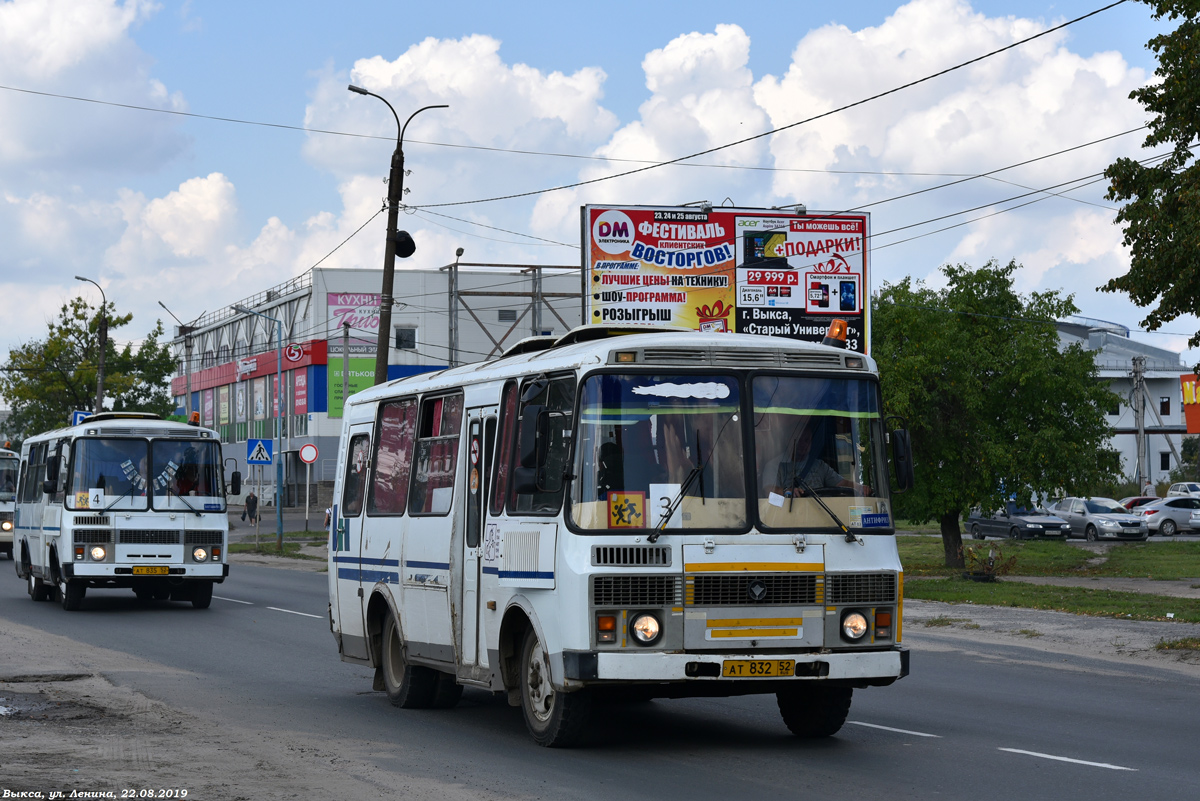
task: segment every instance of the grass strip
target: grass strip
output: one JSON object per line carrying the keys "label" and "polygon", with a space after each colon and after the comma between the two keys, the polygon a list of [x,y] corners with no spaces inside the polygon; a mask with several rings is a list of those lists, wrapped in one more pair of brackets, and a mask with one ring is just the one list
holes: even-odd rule
{"label": "grass strip", "polygon": [[[1098,575],[1086,564],[1097,555],[1081,548],[1054,541],[976,541],[968,538],[963,541],[964,548],[979,547],[985,552],[990,548],[998,546],[1005,559],[1017,557],[1011,574],[1031,576],[1081,576]],[[897,536],[897,544],[906,576],[952,577],[962,573],[961,569],[947,568],[941,537]]]}
{"label": "grass strip", "polygon": [[1155,645],[1155,650],[1182,650],[1195,651],[1200,650],[1200,638],[1191,637],[1169,640],[1163,640]]}
{"label": "grass strip", "polygon": [[1190,622],[1200,622],[1200,600],[1188,599],[1095,589],[1038,585],[1019,582],[982,583],[948,578],[905,582],[904,593],[907,598],[959,604],[971,604],[1038,609],[1120,619]]}
{"label": "grass strip", "polygon": [[277,548],[275,538],[264,540],[256,547],[253,542],[229,543],[229,552],[234,553],[256,554],[267,556],[281,556],[290,558],[326,562],[326,557],[316,556],[300,552],[300,548],[306,543],[284,541],[282,552]]}

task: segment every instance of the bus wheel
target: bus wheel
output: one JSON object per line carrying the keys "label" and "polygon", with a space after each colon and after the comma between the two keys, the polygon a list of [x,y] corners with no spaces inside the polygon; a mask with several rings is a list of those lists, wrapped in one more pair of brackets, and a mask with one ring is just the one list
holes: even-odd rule
{"label": "bus wheel", "polygon": [[409,665],[404,658],[404,648],[395,616],[389,614],[383,634],[381,668],[386,693],[392,704],[401,708],[414,709],[428,708],[433,704],[438,682],[437,672],[428,667]]}
{"label": "bus wheel", "polygon": [[211,603],[213,590],[213,582],[209,581],[199,581],[193,584],[190,601],[195,609],[208,609]]}
{"label": "bus wheel", "polygon": [[60,596],[63,609],[69,611],[75,611],[79,609],[86,592],[86,587],[82,582],[74,580],[65,580],[60,582]]}
{"label": "bus wheel", "polygon": [[793,734],[799,737],[810,738],[828,737],[838,732],[844,724],[850,708],[853,689],[844,687],[798,687],[777,693],[777,701],[784,723]]}
{"label": "bus wheel", "polygon": [[450,709],[457,705],[463,694],[463,686],[457,682],[456,678],[453,674],[445,673],[437,673],[436,686],[431,705],[434,709]]}
{"label": "bus wheel", "polygon": [[48,600],[50,592],[49,588],[44,584],[40,578],[35,577],[31,570],[27,574],[27,581],[28,579],[27,590],[29,595],[33,601],[38,602]]}
{"label": "bus wheel", "polygon": [[520,673],[522,708],[527,727],[534,740],[540,745],[550,747],[568,747],[577,743],[585,730],[592,705],[592,696],[586,689],[568,693],[557,691],[553,688],[548,655],[531,627],[527,632],[522,650]]}

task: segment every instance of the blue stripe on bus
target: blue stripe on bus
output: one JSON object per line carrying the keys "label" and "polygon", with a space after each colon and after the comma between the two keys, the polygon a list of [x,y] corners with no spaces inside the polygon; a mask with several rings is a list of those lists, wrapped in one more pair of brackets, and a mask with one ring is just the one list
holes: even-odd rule
{"label": "blue stripe on bus", "polygon": [[554,572],[528,571],[498,571],[499,578],[504,579],[554,579]]}
{"label": "blue stripe on bus", "polygon": [[386,571],[363,570],[359,568],[338,568],[338,579],[342,579],[361,582],[381,582],[392,584],[399,584],[399,574]]}
{"label": "blue stripe on bus", "polygon": [[498,574],[500,570],[496,567],[492,566],[484,566],[481,571],[485,574]]}
{"label": "blue stripe on bus", "polygon": [[422,568],[440,570],[450,570],[450,564],[446,563],[419,561],[405,561],[404,565],[407,568]]}
{"label": "blue stripe on bus", "polygon": [[28,526],[17,526],[17,530],[34,531],[61,531],[61,527],[50,527]]}

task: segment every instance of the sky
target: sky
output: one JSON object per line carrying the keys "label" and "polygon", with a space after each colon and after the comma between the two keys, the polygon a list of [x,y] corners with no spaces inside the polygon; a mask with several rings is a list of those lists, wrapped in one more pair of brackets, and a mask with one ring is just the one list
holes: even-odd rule
{"label": "sky", "polygon": [[[871,288],[910,277],[941,287],[940,265],[1018,261],[1017,290],[1073,293],[1081,314],[1129,326],[1135,339],[1180,352],[1190,366],[1200,359],[1185,343],[1200,321],[1181,317],[1154,334],[1137,331],[1148,311],[1097,287],[1128,270],[1129,255],[1099,174],[1117,157],[1144,158],[1145,112],[1128,94],[1151,79],[1156,63],[1145,42],[1172,27],[1132,0],[987,60],[806,124],[791,125],[970,60],[1106,5],[1106,1],[954,0],[716,3],[486,3],[382,1],[0,0],[0,295],[6,302],[0,352],[43,337],[62,304],[77,295],[98,303],[94,279],[131,324],[112,333],[117,342],[140,339],[161,319],[172,330],[159,301],[186,322],[301,274],[313,267],[381,267],[386,216],[380,213],[397,124],[383,102],[346,91],[351,82],[387,98],[402,119],[425,105],[448,104],[416,115],[405,133],[407,212],[400,220],[418,247],[397,269],[440,267],[461,247],[468,262],[579,265],[579,205],[592,203],[672,205],[701,200],[755,208],[803,203],[810,209],[871,211]],[[579,187],[502,201],[478,201],[561,186],[695,153],[785,126],[785,130],[679,164]],[[1069,149],[1068,153],[943,188],[934,187]]]}

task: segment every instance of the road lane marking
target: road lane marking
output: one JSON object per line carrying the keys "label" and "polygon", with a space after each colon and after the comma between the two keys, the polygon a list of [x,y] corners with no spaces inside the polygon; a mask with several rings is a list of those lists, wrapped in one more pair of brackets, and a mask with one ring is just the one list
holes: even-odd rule
{"label": "road lane marking", "polygon": [[1105,763],[1094,762],[1041,753],[1018,749],[1006,748],[1001,747],[997,750],[1013,753],[1027,755],[1047,759],[1114,770],[1131,771],[1135,772],[1139,769],[1121,766]]}
{"label": "road lane marking", "polygon": [[309,617],[311,618],[322,619],[322,616],[305,613],[296,611],[273,607],[266,607],[271,610],[283,612],[291,614]]}
{"label": "road lane marking", "polygon": [[215,595],[211,597],[221,600],[237,603],[248,605],[255,605],[251,602]]}
{"label": "road lane marking", "polygon": [[851,724],[883,730],[899,733],[923,737],[936,738],[940,738],[943,736],[934,734],[918,732],[863,722],[855,721],[847,721]]}

